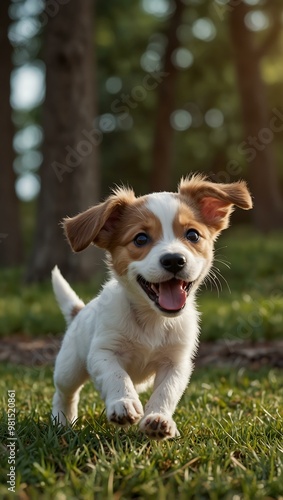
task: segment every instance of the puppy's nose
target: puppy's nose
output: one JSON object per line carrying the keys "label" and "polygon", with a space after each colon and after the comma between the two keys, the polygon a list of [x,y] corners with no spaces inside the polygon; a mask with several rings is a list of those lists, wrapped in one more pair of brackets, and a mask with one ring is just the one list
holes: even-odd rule
{"label": "puppy's nose", "polygon": [[173,273],[174,274],[182,270],[186,263],[186,259],[184,255],[177,253],[169,253],[164,255],[160,258],[160,262],[163,268],[168,271]]}

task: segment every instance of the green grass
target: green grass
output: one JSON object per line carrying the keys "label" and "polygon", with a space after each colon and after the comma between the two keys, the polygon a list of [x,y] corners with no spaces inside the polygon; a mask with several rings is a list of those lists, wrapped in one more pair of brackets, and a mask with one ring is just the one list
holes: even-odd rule
{"label": "green grass", "polygon": [[[217,339],[250,340],[257,340],[282,338],[283,310],[283,233],[265,236],[256,233],[247,228],[236,228],[223,233],[217,244],[215,265],[219,268],[224,278],[220,278],[222,289],[218,292],[215,286],[211,290],[210,282],[200,290],[198,302],[202,315],[202,339],[211,340]],[[23,284],[21,270],[0,270],[0,336],[18,332],[34,335],[63,333],[65,327],[64,320],[55,301],[50,282],[44,284],[27,286]],[[86,302],[99,291],[99,277],[95,277],[89,284],[75,284],[74,288]],[[217,260],[228,262],[231,269]],[[228,281],[229,289],[224,280]]]}
{"label": "green grass", "polygon": [[50,368],[26,368],[8,365],[0,367],[0,389],[3,414],[0,423],[1,479],[0,498],[14,498],[12,494],[7,497],[6,475],[8,470],[7,433],[7,390],[15,389],[16,393],[17,464],[16,468],[17,498],[68,500],[79,499],[87,500],[126,499],[210,499],[245,500],[282,499],[283,493],[283,373],[277,370],[250,372],[243,369],[225,369],[205,368],[194,373],[192,381],[179,405],[175,417],[182,436],[178,439],[162,442],[150,442],[140,434],[137,427],[133,427],[128,431],[115,429],[106,422],[103,405],[90,382],[82,391],[78,423],[63,429],[52,426],[49,415],[53,390]]}

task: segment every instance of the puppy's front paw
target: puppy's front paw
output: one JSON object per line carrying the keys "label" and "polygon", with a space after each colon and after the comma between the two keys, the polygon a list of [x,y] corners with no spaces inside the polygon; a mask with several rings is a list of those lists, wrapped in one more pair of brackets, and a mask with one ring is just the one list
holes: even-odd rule
{"label": "puppy's front paw", "polygon": [[124,398],[126,399],[115,400],[107,405],[107,417],[109,421],[115,424],[120,426],[124,426],[137,423],[142,418],[143,414],[143,408],[141,402],[137,399],[128,399]]}
{"label": "puppy's front paw", "polygon": [[144,433],[150,438],[159,440],[172,438],[177,437],[180,435],[176,425],[172,418],[156,413],[152,413],[144,417],[140,424],[140,430]]}

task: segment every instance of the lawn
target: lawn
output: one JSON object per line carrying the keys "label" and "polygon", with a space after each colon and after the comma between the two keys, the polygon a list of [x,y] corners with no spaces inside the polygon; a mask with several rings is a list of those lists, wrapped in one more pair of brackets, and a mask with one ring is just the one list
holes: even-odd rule
{"label": "lawn", "polygon": [[196,371],[176,413],[176,420],[181,433],[181,438],[165,442],[150,442],[139,433],[137,427],[132,427],[128,432],[117,430],[106,422],[102,402],[89,382],[82,391],[79,420],[74,426],[63,429],[52,426],[49,415],[52,395],[52,372],[50,368],[26,368],[9,365],[2,367],[0,375],[1,405],[5,410],[1,422],[1,475],[0,498],[13,498],[13,493],[6,497],[7,487],[8,454],[7,449],[8,439],[6,414],[7,402],[7,390],[15,390],[17,415],[16,422],[17,449],[16,454],[16,481],[19,498],[67,500],[114,499],[205,499],[250,500],[283,498],[283,372],[274,370],[262,370],[258,372],[250,372],[243,369],[226,369],[206,368]]}
{"label": "lawn", "polygon": [[[52,426],[50,419],[50,412],[53,388],[51,367],[29,367],[4,364],[0,368],[0,387],[1,401],[0,440],[1,464],[0,498],[73,500],[168,499],[283,500],[283,371],[265,368],[255,372],[239,367],[229,368],[205,367],[194,372],[191,382],[177,409],[175,417],[181,434],[180,438],[164,442],[150,442],[140,434],[136,426],[127,431],[115,429],[107,423],[102,402],[91,384],[86,385],[81,394],[80,417],[77,423],[64,429]],[[199,293],[198,303],[202,314],[202,340],[224,339],[261,341],[282,338],[283,308],[283,234],[261,236],[238,227],[222,236],[217,244],[215,264],[223,276],[217,279],[218,271]],[[63,333],[64,321],[53,296],[50,283],[28,286],[22,284],[22,270],[1,270],[0,275],[0,336],[22,333],[34,336]],[[17,495],[7,491],[7,473],[9,469],[8,427],[7,422],[8,390],[16,390],[16,473]],[[84,300],[89,300],[100,287],[98,277],[89,283],[75,285],[76,290]],[[148,395],[142,395],[142,402],[146,401]]]}

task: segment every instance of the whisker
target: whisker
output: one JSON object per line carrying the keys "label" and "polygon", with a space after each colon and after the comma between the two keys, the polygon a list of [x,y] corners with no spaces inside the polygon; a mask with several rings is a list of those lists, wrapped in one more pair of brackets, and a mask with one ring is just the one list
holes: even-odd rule
{"label": "whisker", "polygon": [[212,285],[209,275],[207,275],[204,279],[203,283],[202,283],[205,287],[207,291],[208,289],[208,282],[210,285],[210,289],[212,292]]}
{"label": "whisker", "polygon": [[227,246],[223,246],[223,247],[216,248],[215,250],[215,254],[217,254],[220,250],[229,248]]}
{"label": "whisker", "polygon": [[222,247],[215,249],[214,258],[214,260],[223,264],[227,266],[231,264],[226,258],[226,256],[219,253],[220,250],[225,249],[228,247],[226,246],[224,247]]}
{"label": "whisker", "polygon": [[230,262],[225,260],[221,260],[217,258],[215,258],[214,261],[217,262],[218,262],[223,265],[229,269],[231,268],[230,266]]}
{"label": "whisker", "polygon": [[220,281],[216,274],[214,273],[212,269],[211,269],[208,274],[207,277],[211,285],[211,291],[213,286],[217,289],[218,297],[220,293],[219,284],[222,290],[222,286]]}
{"label": "whisker", "polygon": [[219,297],[220,290],[221,292],[223,289],[221,281],[217,275],[213,270],[212,272],[213,276],[213,280],[217,288],[218,294]]}
{"label": "whisker", "polygon": [[229,286],[228,282],[225,277],[224,277],[219,269],[215,266],[213,266],[212,269],[214,273],[216,273],[217,276],[218,274],[218,279],[220,282],[220,278],[223,280],[226,285],[228,289],[229,293],[231,293],[231,290]]}

